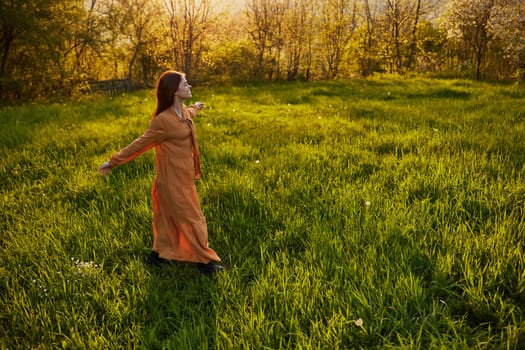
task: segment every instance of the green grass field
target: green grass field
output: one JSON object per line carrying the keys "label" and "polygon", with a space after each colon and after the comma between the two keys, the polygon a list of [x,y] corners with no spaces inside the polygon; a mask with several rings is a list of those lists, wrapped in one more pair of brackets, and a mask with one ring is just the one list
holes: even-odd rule
{"label": "green grass field", "polygon": [[197,119],[203,166],[203,179],[197,186],[210,231],[210,244],[230,267],[227,272],[213,277],[200,276],[192,264],[178,263],[152,268],[142,263],[152,244],[150,190],[154,175],[154,155],[152,151],[102,177],[97,174],[99,165],[146,130],[154,104],[154,91],[141,91],[113,97],[94,97],[74,102],[0,108],[1,166],[0,349],[391,349],[524,349],[525,337],[525,90],[518,86],[455,80],[381,78],[346,82],[299,83],[194,89],[194,98],[208,104]]}

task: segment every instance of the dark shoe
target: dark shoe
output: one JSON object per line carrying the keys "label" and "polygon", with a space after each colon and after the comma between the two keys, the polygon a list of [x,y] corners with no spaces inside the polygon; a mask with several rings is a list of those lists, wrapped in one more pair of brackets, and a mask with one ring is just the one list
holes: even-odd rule
{"label": "dark shoe", "polygon": [[158,252],[153,251],[147,256],[146,260],[146,264],[152,266],[159,265],[159,264],[167,262],[167,260],[160,257],[158,253]]}
{"label": "dark shoe", "polygon": [[215,263],[209,262],[211,263],[206,264],[202,263],[197,263],[197,267],[199,271],[200,272],[204,274],[211,274],[223,271],[226,269],[224,267]]}

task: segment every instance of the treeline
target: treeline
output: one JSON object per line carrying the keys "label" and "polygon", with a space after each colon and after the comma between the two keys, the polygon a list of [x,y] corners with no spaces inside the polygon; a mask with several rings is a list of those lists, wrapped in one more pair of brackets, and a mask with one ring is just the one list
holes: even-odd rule
{"label": "treeline", "polygon": [[1,39],[0,46],[0,99],[5,100],[28,99],[56,94],[69,95],[87,91],[90,81],[110,79],[129,79],[134,85],[151,86],[160,71],[174,69],[186,72],[192,82],[237,82],[259,80],[311,80],[362,77],[381,72],[401,74],[426,73],[482,79],[525,79],[525,1],[518,0],[245,0],[240,11],[229,11],[220,0],[2,0],[0,4]]}

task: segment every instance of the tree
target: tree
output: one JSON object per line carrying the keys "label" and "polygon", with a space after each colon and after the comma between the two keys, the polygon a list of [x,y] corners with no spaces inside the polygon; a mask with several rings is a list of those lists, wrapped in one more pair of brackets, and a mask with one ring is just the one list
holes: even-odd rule
{"label": "tree", "polygon": [[352,36],[356,27],[357,5],[357,0],[321,0],[321,10],[319,28],[320,51],[322,55],[322,68],[325,78],[334,78],[338,75],[340,66],[344,51]]}
{"label": "tree", "polygon": [[465,52],[458,52],[463,56],[463,60],[468,59],[473,56],[475,63],[475,76],[478,81],[481,77],[481,73],[483,61],[486,54],[487,48],[492,38],[489,29],[489,23],[496,0],[450,0],[447,5],[445,16],[445,24],[448,30],[449,40],[461,40],[464,44],[464,48]]}
{"label": "tree", "polygon": [[290,81],[297,79],[301,65],[305,66],[305,78],[308,80],[311,64],[314,22],[314,10],[317,2],[309,0],[290,0],[288,10],[285,14],[283,26],[283,48],[285,59],[286,79]]}
{"label": "tree", "polygon": [[499,0],[495,5],[492,12],[492,16],[488,24],[489,30],[493,38],[498,40],[503,52],[503,60],[509,63],[505,66],[514,71],[520,80],[525,81],[525,3],[521,0]]}
{"label": "tree", "polygon": [[383,49],[383,59],[388,66],[390,72],[402,73],[412,67],[415,61],[417,45],[417,28],[423,14],[428,1],[418,0],[385,0],[382,4],[383,15],[379,18],[380,30],[380,39]]}
{"label": "tree", "polygon": [[209,0],[166,0],[166,5],[169,17],[169,27],[174,60],[177,67],[188,75],[198,76],[199,66],[205,46],[205,39],[212,20],[210,16],[210,11],[211,5]]}
{"label": "tree", "polygon": [[25,29],[29,29],[35,26],[35,17],[31,15],[29,3],[13,0],[6,0],[1,2],[0,3],[0,25],[2,32],[0,44],[1,51],[0,66],[0,97],[2,97],[5,90],[5,85],[8,84],[8,63],[10,58],[13,54],[13,50],[15,49],[16,41],[22,34]]}
{"label": "tree", "polygon": [[422,8],[422,0],[416,0],[413,7],[412,11],[413,15],[410,28],[409,43],[409,48],[408,52],[405,66],[407,69],[411,68],[415,58],[417,43],[417,30],[420,19]]}
{"label": "tree", "polygon": [[86,8],[84,9],[80,7],[78,9],[79,13],[74,22],[69,22],[69,19],[66,20],[70,29],[69,34],[66,38],[64,56],[66,63],[70,65],[70,71],[73,76],[77,76],[81,75],[83,70],[87,68],[87,66],[84,62],[88,51],[91,49],[97,50],[98,37],[97,33],[99,28],[94,11],[97,0],[90,0],[85,3]]}
{"label": "tree", "polygon": [[376,35],[377,27],[377,9],[375,5],[371,4],[369,0],[362,0],[361,6],[363,12],[362,16],[363,18],[361,27],[357,31],[359,48],[354,55],[357,57],[359,71],[360,76],[370,76],[376,68],[377,56],[376,58],[377,44],[377,39]]}
{"label": "tree", "polygon": [[414,68],[416,72],[436,72],[442,68],[445,54],[444,48],[446,44],[446,33],[431,22],[427,20],[424,20],[419,23],[417,30],[417,52],[416,65]]}
{"label": "tree", "polygon": [[0,62],[0,98],[24,98],[30,96],[34,98],[44,94],[52,94],[63,93],[71,76],[67,65],[68,43],[71,38],[71,27],[79,21],[83,10],[78,1],[72,0],[31,0],[25,1],[5,0],[0,3],[0,23],[2,32],[1,45],[2,56]]}
{"label": "tree", "polygon": [[[108,12],[109,25],[113,30],[113,35],[116,36],[116,42],[122,45],[126,52],[127,68],[127,78],[131,81],[133,77],[133,70],[138,58],[144,55],[147,50],[147,46],[155,42],[156,38],[154,34],[159,15],[161,10],[157,2],[148,0],[112,0],[108,5]],[[144,82],[144,67],[141,67],[143,73],[141,78]]]}
{"label": "tree", "polygon": [[245,30],[246,26],[246,17],[241,15],[229,15],[226,13],[219,13],[215,20],[211,24],[208,30],[207,41],[207,50],[203,53],[200,78],[205,80],[217,83],[234,82],[245,82],[251,80],[253,76],[253,69],[256,61],[251,38]]}
{"label": "tree", "polygon": [[246,2],[246,13],[248,20],[247,27],[247,31],[252,39],[255,48],[257,60],[253,75],[257,78],[262,78],[266,74],[270,81],[275,75],[278,76],[280,69],[279,65],[280,59],[280,54],[283,47],[283,23],[285,14],[289,7],[289,0],[251,0]]}

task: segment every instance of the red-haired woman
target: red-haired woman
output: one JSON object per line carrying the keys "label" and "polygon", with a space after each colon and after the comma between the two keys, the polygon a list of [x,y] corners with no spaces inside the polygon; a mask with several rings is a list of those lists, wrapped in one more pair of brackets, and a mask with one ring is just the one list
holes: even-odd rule
{"label": "red-haired woman", "polygon": [[201,210],[194,179],[200,179],[200,159],[195,126],[192,120],[204,106],[199,102],[186,107],[185,100],[192,97],[191,86],[182,72],[168,71],[161,75],[157,84],[156,93],[157,103],[153,118],[147,130],[140,137],[111,157],[109,161],[104,163],[99,170],[102,175],[108,174],[112,168],[126,163],[155,146],[156,154],[156,174],[152,189],[153,219],[153,249],[146,262],[152,265],[171,260],[196,262],[199,270],[204,273],[220,272],[224,267],[216,263],[221,261],[215,251],[208,247],[208,234],[206,220]]}

